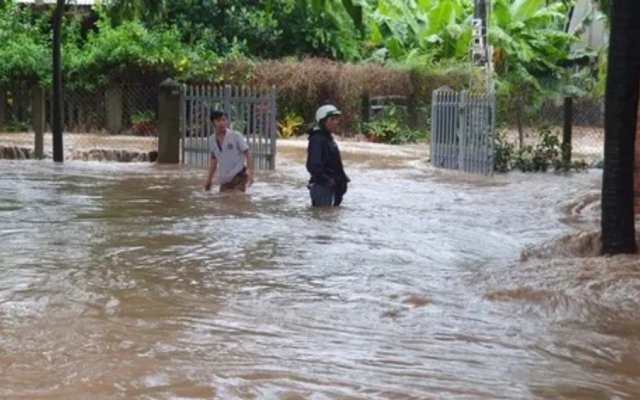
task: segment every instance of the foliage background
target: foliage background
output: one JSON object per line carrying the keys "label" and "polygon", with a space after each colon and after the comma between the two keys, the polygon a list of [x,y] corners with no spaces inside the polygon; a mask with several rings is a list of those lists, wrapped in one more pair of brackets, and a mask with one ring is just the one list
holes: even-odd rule
{"label": "foliage background", "polygon": [[[478,83],[479,72],[469,62],[473,0],[360,0],[306,1],[292,0],[108,0],[90,9],[69,5],[65,15],[63,39],[64,87],[69,90],[91,90],[128,82],[155,85],[167,77],[189,83],[227,83],[258,86],[277,85],[279,110],[284,114],[301,116],[309,122],[318,103],[332,101],[345,110],[346,129],[352,133],[358,130],[362,96],[399,95],[407,97],[411,110],[409,124],[426,123],[432,89],[447,85],[458,90]],[[567,94],[596,107],[603,94],[604,60],[602,49],[574,52],[570,46],[577,41],[576,32],[563,31],[571,2],[560,0],[493,0],[491,4],[489,39],[494,48],[493,57],[499,102],[498,118],[504,125],[517,126],[546,107],[556,107]],[[36,83],[50,87],[50,28],[53,6],[17,5],[8,0],[0,0],[0,86],[14,86]],[[595,18],[604,18],[597,12],[585,19],[582,29]]]}

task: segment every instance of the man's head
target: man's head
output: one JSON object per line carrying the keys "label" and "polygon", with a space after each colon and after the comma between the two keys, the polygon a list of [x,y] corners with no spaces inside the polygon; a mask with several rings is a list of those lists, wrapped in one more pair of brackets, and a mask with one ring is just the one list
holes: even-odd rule
{"label": "man's head", "polygon": [[224,132],[227,127],[227,116],[225,112],[218,110],[212,110],[210,113],[210,120],[216,132]]}
{"label": "man's head", "polygon": [[325,129],[329,132],[334,132],[339,124],[341,113],[342,112],[332,105],[323,105],[316,110],[315,119],[318,126]]}

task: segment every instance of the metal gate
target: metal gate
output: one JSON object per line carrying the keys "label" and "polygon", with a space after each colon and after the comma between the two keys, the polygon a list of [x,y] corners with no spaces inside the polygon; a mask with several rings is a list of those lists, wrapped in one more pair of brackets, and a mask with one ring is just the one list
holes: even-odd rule
{"label": "metal gate", "polygon": [[210,110],[215,109],[224,110],[229,117],[229,128],[241,132],[244,136],[253,154],[255,170],[275,170],[277,130],[276,123],[276,95],[274,86],[269,90],[262,90],[232,87],[231,85],[219,86],[191,86],[183,85],[180,123],[182,135],[181,163],[191,165],[208,166],[210,158],[210,140],[212,140],[213,128],[209,118]]}
{"label": "metal gate", "polygon": [[495,111],[496,103],[494,93],[486,93],[462,91],[458,92],[446,87],[440,88],[433,92],[432,103],[431,130],[431,164],[438,168],[452,169],[476,174],[493,175],[494,171],[495,145],[494,133],[495,129]]}

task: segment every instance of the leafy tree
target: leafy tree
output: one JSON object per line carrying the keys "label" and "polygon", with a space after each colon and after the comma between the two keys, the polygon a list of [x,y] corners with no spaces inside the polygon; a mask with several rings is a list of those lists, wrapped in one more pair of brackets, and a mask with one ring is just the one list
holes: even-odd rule
{"label": "leafy tree", "polygon": [[139,19],[145,20],[154,23],[160,21],[162,17],[166,15],[166,0],[102,0],[102,4],[108,12],[112,21],[121,21]]}
{"label": "leafy tree", "polygon": [[[299,8],[303,10],[311,9],[316,15],[331,9],[334,10],[340,9],[346,11],[349,16],[355,25],[359,30],[363,30],[363,23],[364,19],[363,14],[366,4],[364,1],[342,0],[296,0],[296,3]],[[265,8],[267,11],[271,11],[275,2],[272,0],[266,0],[265,4]]]}
{"label": "leafy tree", "polygon": [[238,0],[166,0],[167,15],[164,19],[163,27],[177,26],[182,35],[184,43],[202,42],[210,49],[219,54],[242,54],[260,58],[280,58],[293,55],[327,56],[338,59],[356,59],[359,55],[358,39],[353,24],[344,11],[324,11],[316,14],[297,6],[296,0],[282,0],[275,3],[270,11],[265,11],[265,0],[242,1]]}
{"label": "leafy tree", "polygon": [[79,45],[77,38],[73,39],[70,33],[67,42],[66,51],[67,73],[70,82],[80,82],[93,85],[106,83],[110,81],[151,76],[170,76],[187,79],[212,73],[220,60],[215,53],[205,48],[202,43],[192,43],[186,47],[181,40],[181,34],[175,26],[163,29],[150,30],[139,20],[126,20],[113,27],[106,12],[98,8],[99,18],[95,31],[90,31],[86,40]]}
{"label": "leafy tree", "polygon": [[31,21],[35,18],[29,10],[23,10],[19,7],[11,4],[4,4],[0,9],[0,84],[8,84],[28,81],[33,82],[50,81],[50,47],[48,38]]}
{"label": "leafy tree", "polygon": [[299,7],[297,0],[281,0],[272,5],[270,10],[266,10],[267,0],[163,0],[158,2],[146,0],[108,0],[104,6],[114,26],[129,21],[141,19],[149,29],[172,29],[175,25],[181,33],[183,42],[191,45],[198,43],[219,54],[234,56],[238,54],[260,58],[279,58],[292,55],[325,56],[336,59],[352,60],[358,58],[360,54],[358,36],[352,21],[343,9],[336,8],[315,13],[308,9]]}

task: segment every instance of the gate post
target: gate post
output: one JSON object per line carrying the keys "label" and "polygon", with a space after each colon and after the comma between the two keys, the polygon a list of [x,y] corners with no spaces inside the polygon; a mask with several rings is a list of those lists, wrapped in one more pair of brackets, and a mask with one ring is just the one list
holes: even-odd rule
{"label": "gate post", "polygon": [[460,92],[459,113],[458,123],[459,125],[459,135],[458,139],[459,147],[457,169],[462,171],[466,171],[466,152],[467,148],[468,122],[468,93],[465,89]]}
{"label": "gate post", "polygon": [[224,111],[227,115],[228,124],[230,129],[233,129],[233,120],[231,106],[232,89],[231,85],[227,84],[226,84],[223,89],[223,99]]}
{"label": "gate post", "polygon": [[44,158],[44,142],[45,120],[45,94],[44,89],[41,85],[37,84],[32,87],[32,110],[33,126],[35,134],[34,151],[36,160]]}
{"label": "gate post", "polygon": [[277,129],[277,107],[276,90],[275,86],[271,86],[269,93],[269,130],[270,132],[269,137],[271,149],[271,157],[269,163],[269,170],[276,170],[277,141],[278,134]]}
{"label": "gate post", "polygon": [[187,106],[186,108],[188,92],[187,92],[187,84],[182,84],[181,87],[180,116],[180,120],[181,158],[181,163],[184,164],[185,163],[186,147],[187,139],[186,135],[187,131]]}
{"label": "gate post", "polygon": [[496,112],[497,102],[495,92],[493,89],[489,93],[488,97],[489,107],[489,131],[490,135],[489,148],[489,156],[488,175],[493,177],[495,170],[495,142],[496,120]]}
{"label": "gate post", "polygon": [[430,141],[430,163],[433,165],[439,165],[435,161],[438,154],[437,151],[437,143],[439,132],[438,127],[439,129],[438,110],[437,111],[438,103],[438,90],[432,92],[431,112]]}
{"label": "gate post", "polygon": [[158,152],[157,163],[178,164],[180,161],[180,121],[181,85],[170,78],[160,84],[159,97],[159,105],[158,148]]}

